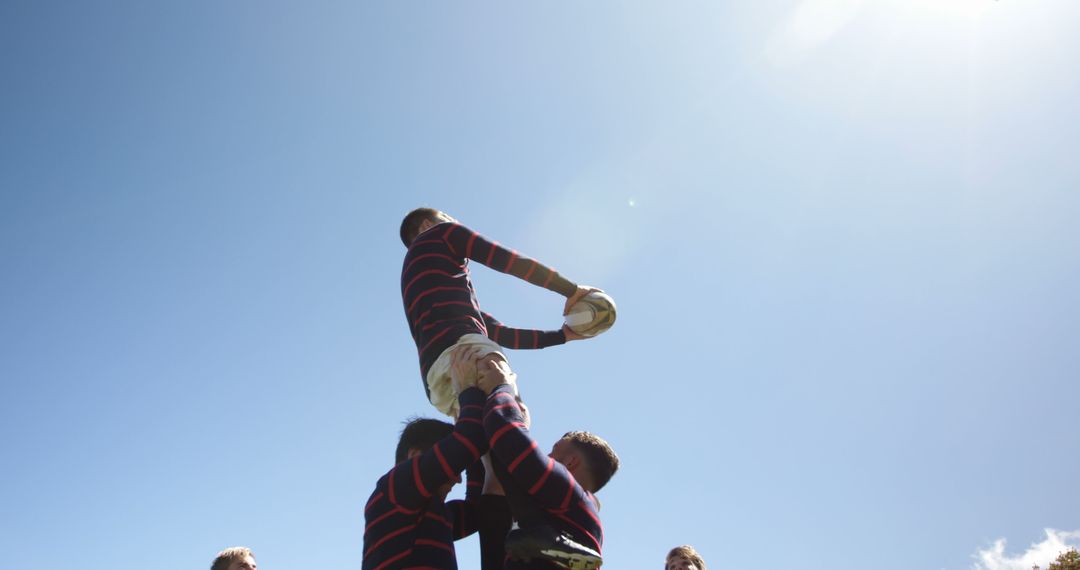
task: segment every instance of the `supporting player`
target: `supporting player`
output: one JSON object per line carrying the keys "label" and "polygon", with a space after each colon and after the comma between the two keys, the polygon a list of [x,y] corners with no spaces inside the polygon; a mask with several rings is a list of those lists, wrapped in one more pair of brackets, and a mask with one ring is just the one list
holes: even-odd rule
{"label": "supporting player", "polygon": [[[402,568],[426,567],[452,570],[457,568],[453,542],[476,531],[476,504],[470,499],[446,502],[446,496],[467,467],[480,465],[479,458],[489,449],[481,418],[486,395],[476,387],[475,364],[476,355],[467,348],[455,352],[451,368],[452,380],[458,393],[459,417],[454,425],[438,420],[418,419],[410,422],[402,432],[395,455],[396,465],[379,480],[365,508],[365,526],[362,565],[363,570],[390,570]],[[470,468],[470,490],[473,486],[474,470]],[[464,369],[461,364],[467,355],[470,359]]]}
{"label": "supporting player", "polygon": [[665,570],[707,570],[704,560],[696,550],[690,545],[684,545],[673,548],[667,555],[665,565]]}
{"label": "supporting player", "polygon": [[567,297],[564,313],[581,297],[597,289],[575,284],[548,267],[491,241],[462,225],[445,213],[431,208],[419,208],[409,213],[401,224],[400,237],[408,249],[404,261],[401,279],[401,291],[410,330],[418,350],[420,366],[426,393],[437,409],[453,417],[456,413],[457,401],[449,377],[449,349],[457,345],[470,344],[481,346],[485,354],[500,354],[490,358],[505,358],[500,353],[500,346],[515,349],[537,349],[584,338],[563,326],[561,330],[546,331],[506,327],[490,315],[480,310],[466,265],[470,259],[498,271],[509,274]]}
{"label": "supporting player", "polygon": [[222,551],[217,555],[212,563],[211,570],[257,570],[257,566],[254,555],[251,549],[246,547],[232,547]]}
{"label": "supporting player", "polygon": [[482,363],[478,386],[489,395],[485,403],[484,426],[490,445],[492,462],[497,470],[504,465],[508,495],[514,488],[526,494],[517,500],[531,501],[535,508],[528,519],[518,519],[522,529],[511,532],[506,539],[507,569],[563,567],[575,570],[593,570],[602,563],[601,552],[603,533],[598,511],[599,505],[593,494],[603,487],[618,469],[619,459],[608,443],[588,432],[569,432],[554,445],[550,454],[545,456],[531,437],[510,384],[513,374],[504,360],[493,360]]}

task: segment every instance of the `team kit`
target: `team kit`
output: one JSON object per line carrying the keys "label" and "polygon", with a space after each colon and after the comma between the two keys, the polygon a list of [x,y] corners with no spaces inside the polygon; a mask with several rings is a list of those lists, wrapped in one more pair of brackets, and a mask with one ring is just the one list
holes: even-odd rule
{"label": "team kit", "polygon": [[[409,330],[415,342],[424,393],[433,406],[451,420],[418,418],[407,423],[398,442],[393,466],[378,480],[364,508],[363,570],[393,570],[411,568],[457,569],[455,541],[478,533],[482,570],[549,569],[591,570],[601,566],[603,534],[597,493],[617,471],[620,460],[606,440],[586,431],[569,431],[547,451],[530,436],[531,414],[518,389],[518,380],[507,359],[505,349],[539,349],[591,338],[611,328],[617,315],[614,301],[604,291],[572,282],[550,267],[480,235],[440,210],[419,208],[409,213],[401,223],[400,237],[407,250],[402,267],[401,293]],[[520,329],[508,326],[482,310],[474,291],[468,267],[470,260],[566,297],[563,326],[557,330]],[[465,499],[446,500],[451,488],[465,479]]]}

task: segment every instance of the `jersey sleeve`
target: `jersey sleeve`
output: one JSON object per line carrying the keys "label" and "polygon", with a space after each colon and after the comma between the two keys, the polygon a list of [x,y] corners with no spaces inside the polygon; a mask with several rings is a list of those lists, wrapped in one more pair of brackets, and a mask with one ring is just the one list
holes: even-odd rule
{"label": "jersey sleeve", "polygon": [[459,394],[460,413],[452,433],[438,442],[430,449],[395,466],[387,476],[387,497],[392,504],[406,510],[416,510],[432,497],[439,487],[457,479],[458,475],[470,465],[477,463],[488,448],[482,422],[484,395],[478,388],[470,388]]}
{"label": "jersey sleeve", "polygon": [[512,349],[539,349],[566,343],[565,333],[561,330],[547,331],[531,329],[523,329],[508,327],[486,312],[481,312],[487,330],[488,337],[501,346]]}
{"label": "jersey sleeve", "polygon": [[478,531],[478,525],[479,515],[477,501],[466,499],[449,501],[445,503],[448,517],[452,525],[452,537],[456,541],[469,536]]}
{"label": "jersey sleeve", "polygon": [[455,222],[448,222],[446,230],[440,229],[442,237],[457,256],[473,260],[497,271],[515,276],[532,284],[558,293],[568,298],[577,290],[577,285],[559,274],[555,270],[486,238],[470,229]]}
{"label": "jersey sleeve", "polygon": [[485,404],[484,423],[489,442],[491,453],[503,463],[512,478],[546,510],[566,510],[576,495],[584,495],[584,491],[565,467],[545,454],[531,437],[523,419],[522,413],[508,385],[502,385],[492,391]]}

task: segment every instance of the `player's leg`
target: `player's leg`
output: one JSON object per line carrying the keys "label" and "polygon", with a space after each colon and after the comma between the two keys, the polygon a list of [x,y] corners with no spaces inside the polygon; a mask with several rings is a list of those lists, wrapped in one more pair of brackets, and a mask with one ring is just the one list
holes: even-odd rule
{"label": "player's leg", "polygon": [[497,352],[504,361],[506,357],[502,355],[500,346],[486,336],[478,334],[467,334],[459,338],[456,343],[443,351],[429,369],[426,378],[429,400],[441,412],[452,417],[456,417],[458,410],[457,392],[454,388],[450,376],[450,365],[452,352],[460,346],[475,346],[480,348],[481,354],[486,356]]}

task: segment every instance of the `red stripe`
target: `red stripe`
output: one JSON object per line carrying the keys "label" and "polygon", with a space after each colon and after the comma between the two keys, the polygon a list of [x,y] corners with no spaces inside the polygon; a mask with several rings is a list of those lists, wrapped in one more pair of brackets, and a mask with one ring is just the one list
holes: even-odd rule
{"label": "red stripe", "polygon": [[503,426],[490,436],[490,444],[493,448],[499,439],[508,432],[517,428],[521,428],[525,427],[523,423],[518,422],[514,422]]}
{"label": "red stripe", "polygon": [[392,468],[388,476],[388,494],[390,503],[395,504],[396,506],[397,502],[395,496],[394,488],[395,474],[397,466]]}
{"label": "red stripe", "polygon": [[556,513],[556,516],[561,519],[580,530],[584,534],[593,542],[594,548],[597,552],[601,552],[601,541],[586,529],[572,519],[561,513]]}
{"label": "red stripe", "polygon": [[520,329],[514,329],[514,348],[519,348],[520,346]]}
{"label": "red stripe", "polygon": [[450,235],[457,227],[461,227],[454,223],[447,223],[448,226],[446,230],[440,238],[441,240],[451,252],[457,255],[461,255],[459,251],[458,253],[454,247],[454,243],[448,239]]}
{"label": "red stripe", "polygon": [[444,517],[432,512],[428,511],[424,516],[424,518],[428,518],[436,521],[445,526],[449,528],[453,527],[452,523]]}
{"label": "red stripe", "polygon": [[459,417],[458,422],[459,423],[465,422],[466,423],[474,423],[480,425],[482,425],[482,421],[476,418],[463,418]]}
{"label": "red stripe", "polygon": [[537,266],[537,262],[534,260],[530,260],[531,264],[529,269],[523,278],[524,280],[528,281],[533,274]]}
{"label": "red stripe", "polygon": [[408,298],[409,289],[419,280],[424,277],[433,274],[435,274],[453,278],[455,274],[441,270],[431,269],[418,273],[402,290],[403,297]]}
{"label": "red stripe", "polygon": [[436,456],[438,459],[447,477],[453,479],[455,475],[454,471],[451,468],[448,464],[445,458],[440,450],[440,447],[437,443],[433,448]]}
{"label": "red stripe", "polygon": [[460,266],[460,263],[454,258],[444,254],[438,253],[427,253],[416,257],[403,269],[402,274],[408,274],[410,270],[419,260],[432,257],[436,257],[445,259],[455,264],[455,266]]}
{"label": "red stripe", "polygon": [[412,553],[412,549],[411,548],[393,557],[388,559],[374,569],[375,570],[382,570],[387,567]]}
{"label": "red stripe", "polygon": [[420,354],[424,354],[431,345],[437,340],[451,331],[452,330],[448,328],[435,335],[424,347],[419,350]]}
{"label": "red stripe", "polygon": [[549,267],[548,271],[548,275],[542,286],[544,288],[548,288],[549,285],[555,274],[555,271]]}
{"label": "red stripe", "polygon": [[590,493],[586,491],[586,495],[588,499],[592,502],[592,508],[590,509],[588,505],[586,505],[585,501],[580,501],[579,503],[583,511],[596,523],[597,527],[602,528],[602,525],[598,517],[594,511],[596,507],[594,499]]}
{"label": "red stripe", "polygon": [[518,256],[517,251],[511,250],[509,259],[503,272],[508,273],[510,272],[513,262]]}
{"label": "red stripe", "polygon": [[400,513],[404,513],[404,509],[396,508],[380,516],[368,524],[365,528],[365,534],[374,526],[385,519],[389,517]]}
{"label": "red stripe", "polygon": [[529,447],[529,448],[522,452],[508,467],[508,472],[513,472],[521,462],[533,452],[538,446],[537,442],[534,439]]}
{"label": "red stripe", "polygon": [[464,436],[457,432],[453,432],[453,436],[469,449],[474,459],[479,457],[479,452],[475,445]]}
{"label": "red stripe", "polygon": [[497,410],[505,408],[511,408],[509,407],[517,408],[518,406],[514,400],[510,402],[490,407],[492,408],[486,413],[489,415]]}
{"label": "red stripe", "polygon": [[477,233],[473,232],[467,242],[465,255],[464,257],[468,258],[472,258],[472,251],[473,245],[478,235]]}
{"label": "red stripe", "polygon": [[413,529],[415,525],[411,525],[396,530],[384,536],[370,546],[364,554],[365,556],[369,555],[381,545],[392,538],[402,534]]}
{"label": "red stripe", "polygon": [[561,504],[560,508],[565,511],[568,507],[573,494],[574,487],[577,481],[573,479],[573,475],[568,473],[569,477],[571,478],[570,483],[568,486],[567,492],[565,497]]}
{"label": "red stripe", "polygon": [[512,402],[513,400],[513,396],[505,392],[497,392],[491,395],[491,397],[495,399],[506,397],[504,398],[509,398]]}
{"label": "red stripe", "polygon": [[374,504],[384,496],[382,492],[379,492],[370,499],[369,502],[365,507],[365,513]]}
{"label": "red stripe", "polygon": [[456,301],[445,301],[441,302],[433,303],[428,310],[420,314],[413,322],[413,327],[417,327],[422,322],[428,318],[434,308],[455,305],[467,306],[468,307],[473,308],[472,302]]}
{"label": "red stripe", "polygon": [[413,300],[406,310],[408,314],[411,314],[420,300],[429,295],[439,292],[446,291],[467,292],[467,289],[463,287],[447,286],[441,287],[434,287],[426,290],[421,293]]}
{"label": "red stripe", "polygon": [[539,331],[535,330],[533,330],[533,348],[535,349],[539,347]]}
{"label": "red stripe", "polygon": [[549,457],[546,469],[544,473],[533,487],[529,489],[528,494],[536,494],[543,485],[546,480],[551,473],[553,469],[554,460]]}
{"label": "red stripe", "polygon": [[[410,248],[411,249],[415,248],[416,246],[428,244],[445,243],[441,238],[435,238],[433,239],[425,239],[424,241],[414,241]],[[417,240],[419,240],[427,234],[427,232],[425,232],[417,236]]]}
{"label": "red stripe", "polygon": [[440,548],[449,552],[454,552],[453,546],[441,542],[428,539],[417,539],[415,542],[416,545],[431,546]]}
{"label": "red stripe", "polygon": [[420,476],[419,463],[420,456],[414,456],[412,463],[413,465],[413,478],[419,492],[424,498],[430,498],[431,494],[427,490],[424,485]]}
{"label": "red stripe", "polygon": [[461,407],[461,411],[463,412],[466,410],[474,409],[475,410],[482,410],[483,408],[482,406],[475,404],[468,404]]}
{"label": "red stripe", "polygon": [[498,247],[498,242],[492,242],[490,249],[489,254],[484,264],[489,267],[495,253]]}
{"label": "red stripe", "polygon": [[475,324],[478,329],[484,331],[486,336],[486,332],[487,330],[485,324],[480,320],[478,320],[474,317],[469,315],[469,319]]}

